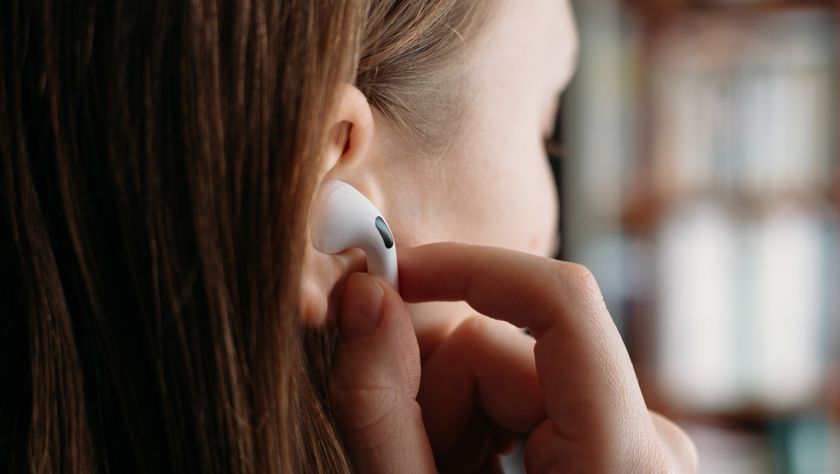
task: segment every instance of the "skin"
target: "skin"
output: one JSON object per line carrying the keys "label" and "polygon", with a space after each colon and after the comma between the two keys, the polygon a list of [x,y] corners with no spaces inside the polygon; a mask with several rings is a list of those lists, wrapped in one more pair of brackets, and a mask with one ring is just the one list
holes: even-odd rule
{"label": "skin", "polygon": [[[398,246],[401,294],[365,273],[364,255],[357,249],[329,256],[307,246],[301,291],[303,316],[311,326],[338,325],[339,331],[331,391],[337,422],[354,465],[362,472],[483,471],[497,469],[497,454],[510,449],[512,439],[524,439],[527,471],[618,472],[694,471],[697,463],[693,444],[678,427],[647,410],[628,356],[591,274],[579,265],[551,260],[556,242],[557,195],[543,149],[543,138],[551,128],[557,100],[573,73],[578,40],[567,1],[541,0],[526,2],[502,1],[465,66],[471,97],[464,110],[463,126],[443,156],[406,159],[408,145],[351,85],[343,85],[331,129],[332,139],[319,179],[341,179],[355,186],[381,210],[391,225]],[[529,326],[536,340],[516,328]],[[426,246],[439,241],[460,242]]]}

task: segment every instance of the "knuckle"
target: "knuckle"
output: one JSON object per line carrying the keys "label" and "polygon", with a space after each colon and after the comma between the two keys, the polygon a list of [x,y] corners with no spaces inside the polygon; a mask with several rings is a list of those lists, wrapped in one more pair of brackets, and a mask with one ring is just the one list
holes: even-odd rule
{"label": "knuckle", "polygon": [[[455,347],[457,351],[474,360],[478,357],[485,359],[494,357],[497,353],[498,348],[497,344],[504,344],[510,351],[506,354],[512,354],[513,348],[518,347],[514,338],[521,337],[533,345],[534,341],[532,336],[527,335],[524,331],[507,321],[496,319],[477,313],[469,316],[459,323],[448,338],[451,347]],[[532,345],[529,354],[533,358]],[[481,355],[476,354],[477,350]]]}
{"label": "knuckle", "polygon": [[587,314],[606,314],[606,305],[595,276],[590,269],[583,265],[576,263],[564,263],[561,276],[570,305],[574,308]]}
{"label": "knuckle", "polygon": [[484,339],[487,335],[499,330],[500,326],[510,324],[505,322],[496,320],[479,314],[473,314],[463,320],[456,328],[452,335],[456,340],[466,342]]}
{"label": "knuckle", "polygon": [[[696,446],[693,441],[689,438],[688,441],[688,446],[689,454],[687,466],[690,472],[694,473],[699,470],[699,454]],[[687,434],[686,437],[688,438]]]}
{"label": "knuckle", "polygon": [[690,473],[697,472],[699,465],[699,457],[695,444],[687,433],[675,423],[659,414],[651,412],[661,445],[667,452],[672,471]]}
{"label": "knuckle", "polygon": [[695,473],[699,467],[699,457],[696,446],[687,433],[675,425],[674,440],[674,455],[676,467],[679,472]]}
{"label": "knuckle", "polygon": [[565,274],[567,287],[571,296],[582,297],[592,297],[600,293],[597,282],[594,275],[588,267],[577,263],[569,263],[565,270]]}

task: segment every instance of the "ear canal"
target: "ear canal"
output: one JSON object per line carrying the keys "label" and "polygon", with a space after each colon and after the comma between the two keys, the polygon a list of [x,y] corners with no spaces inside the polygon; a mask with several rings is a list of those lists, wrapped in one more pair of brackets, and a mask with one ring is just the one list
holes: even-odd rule
{"label": "ear canal", "polygon": [[398,290],[398,279],[396,245],[390,227],[380,211],[364,195],[351,185],[342,181],[330,180],[325,183],[319,191],[312,217],[312,242],[316,249],[329,254],[335,254],[350,248],[360,248],[366,253],[368,271],[384,279]]}

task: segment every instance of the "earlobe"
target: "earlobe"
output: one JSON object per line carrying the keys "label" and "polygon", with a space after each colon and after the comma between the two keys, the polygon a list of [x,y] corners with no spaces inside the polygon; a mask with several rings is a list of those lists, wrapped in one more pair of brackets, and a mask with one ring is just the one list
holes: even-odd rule
{"label": "earlobe", "polygon": [[[323,326],[330,318],[328,312],[329,305],[328,301],[331,290],[320,286],[318,282],[324,282],[332,279],[323,263],[319,264],[309,261],[316,256],[307,248],[305,254],[303,267],[304,271],[301,281],[299,300],[301,317],[307,326],[315,328]],[[320,274],[311,273],[316,272]]]}

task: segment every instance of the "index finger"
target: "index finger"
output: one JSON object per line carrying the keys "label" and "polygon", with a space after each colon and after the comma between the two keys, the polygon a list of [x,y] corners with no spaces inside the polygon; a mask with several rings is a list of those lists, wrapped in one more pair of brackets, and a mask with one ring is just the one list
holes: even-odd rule
{"label": "index finger", "polygon": [[650,421],[633,368],[620,336],[606,308],[595,280],[586,267],[504,249],[452,243],[440,243],[413,248],[402,248],[399,263],[401,294],[409,302],[464,300],[483,315],[507,321],[517,326],[530,328],[537,340],[535,348],[536,367],[548,415],[559,435],[578,440],[594,436],[601,442],[610,441],[604,437],[620,431],[615,426],[639,426]]}

